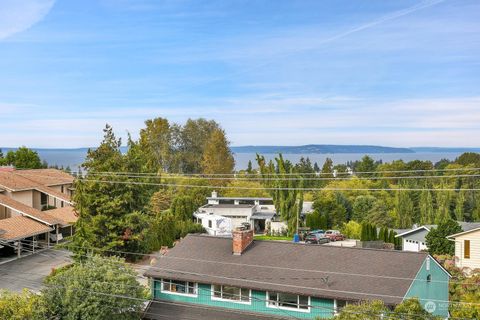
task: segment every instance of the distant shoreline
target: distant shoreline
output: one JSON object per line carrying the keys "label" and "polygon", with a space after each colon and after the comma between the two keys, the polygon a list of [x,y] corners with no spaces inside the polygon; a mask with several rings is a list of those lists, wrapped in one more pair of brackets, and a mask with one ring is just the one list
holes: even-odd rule
{"label": "distant shoreline", "polygon": [[[475,152],[480,152],[480,148],[466,147],[408,147],[404,148],[396,147],[391,147],[368,145],[337,145],[315,144],[310,145],[292,146],[231,146],[232,153],[241,154],[259,153],[262,154],[332,154],[393,154],[398,153],[402,154],[411,153],[452,153]],[[67,148],[33,148],[32,149],[38,152],[86,152],[90,149],[96,149],[93,147]],[[11,150],[18,149],[14,147],[0,147],[1,150],[5,153]],[[121,151],[126,151],[127,147],[123,146]]]}

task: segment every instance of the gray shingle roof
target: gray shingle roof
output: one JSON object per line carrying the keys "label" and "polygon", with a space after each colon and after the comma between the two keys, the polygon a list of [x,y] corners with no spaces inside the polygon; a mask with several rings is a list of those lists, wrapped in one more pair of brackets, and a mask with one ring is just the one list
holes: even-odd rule
{"label": "gray shingle roof", "polygon": [[157,300],[152,302],[147,309],[143,318],[145,320],[172,320],[185,319],[208,320],[273,320],[286,319],[282,317],[276,317],[269,315],[264,315],[257,313],[256,314],[234,310],[220,308],[216,308],[211,306],[202,306],[184,303],[161,301]]}
{"label": "gray shingle roof", "polygon": [[155,265],[146,272],[148,277],[177,279],[203,283],[226,284],[260,290],[280,291],[311,296],[349,300],[363,300],[380,299],[389,304],[395,304],[401,302],[422,264],[428,254],[422,253],[312,245],[270,241],[254,241],[241,256],[233,256],[232,251],[232,239],[200,235],[188,235],[164,257],[158,259]]}

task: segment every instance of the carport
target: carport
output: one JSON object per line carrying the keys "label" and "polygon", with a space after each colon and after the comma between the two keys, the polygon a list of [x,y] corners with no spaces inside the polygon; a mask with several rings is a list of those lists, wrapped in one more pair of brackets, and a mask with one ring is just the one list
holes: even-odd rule
{"label": "carport", "polygon": [[29,252],[34,253],[36,248],[38,249],[37,238],[38,235],[45,235],[48,240],[48,233],[54,230],[54,229],[34,220],[24,216],[17,216],[1,220],[0,221],[0,243],[4,248],[0,249],[4,251],[6,247],[13,248],[17,253],[17,257],[21,257],[22,253],[22,250]]}

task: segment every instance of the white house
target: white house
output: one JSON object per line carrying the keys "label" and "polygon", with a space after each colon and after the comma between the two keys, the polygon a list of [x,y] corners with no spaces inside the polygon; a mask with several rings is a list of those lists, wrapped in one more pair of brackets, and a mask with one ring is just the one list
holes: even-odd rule
{"label": "white house", "polygon": [[455,263],[457,267],[462,268],[467,268],[471,270],[480,269],[480,227],[462,232],[449,236],[446,238],[455,242]]}
{"label": "white house", "polygon": [[222,216],[211,213],[201,213],[197,212],[193,216],[197,219],[197,222],[201,224],[209,235],[218,236],[231,236],[232,230],[232,219]]}

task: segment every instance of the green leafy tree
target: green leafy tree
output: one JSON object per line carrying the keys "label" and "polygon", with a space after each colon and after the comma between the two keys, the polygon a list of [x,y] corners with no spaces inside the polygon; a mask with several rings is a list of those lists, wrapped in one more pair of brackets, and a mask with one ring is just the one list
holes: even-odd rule
{"label": "green leafy tree", "polygon": [[430,191],[428,190],[423,190],[420,194],[419,204],[420,216],[420,224],[424,225],[427,224],[432,224],[434,221],[435,216],[434,213],[434,207],[432,195]]}
{"label": "green leafy tree", "polygon": [[436,224],[440,224],[445,222],[451,219],[450,209],[451,205],[451,193],[448,191],[442,191],[437,193],[437,211],[435,217],[435,222]]}
{"label": "green leafy tree", "polygon": [[199,119],[188,119],[184,126],[176,125],[172,125],[172,132],[173,148],[175,155],[175,165],[180,173],[202,173],[204,169],[202,164],[204,161],[203,157],[205,153],[205,149],[214,131],[222,130],[220,126],[217,122],[201,118]]}
{"label": "green leafy tree", "polygon": [[408,191],[397,191],[395,197],[395,204],[394,209],[395,223],[396,227],[401,228],[410,228],[413,223],[412,215],[414,210],[414,204],[412,200]]}
{"label": "green leafy tree", "polygon": [[463,230],[460,226],[456,221],[452,220],[448,220],[440,224],[439,224],[437,228],[433,228],[426,236],[426,243],[428,250],[431,254],[444,255],[454,255],[455,251],[455,244],[451,241],[446,238],[447,236],[461,232]]}
{"label": "green leafy tree", "polygon": [[232,152],[229,147],[229,142],[227,139],[224,131],[220,129],[215,129],[211,134],[205,145],[203,154],[202,167],[203,173],[208,174],[227,174],[232,173],[234,169],[235,163]]}
{"label": "green leafy tree", "polygon": [[42,297],[47,308],[45,319],[63,319],[67,320],[86,319],[98,320],[109,319],[119,319],[128,320],[141,319],[141,313],[144,302],[147,296],[146,289],[136,281],[136,272],[124,263],[121,259],[113,257],[109,258],[102,258],[98,256],[93,256],[83,261],[76,263],[70,267],[47,278],[44,289],[42,289]]}
{"label": "green leafy tree", "polygon": [[455,215],[455,219],[458,221],[464,221],[464,209],[466,198],[465,200],[465,195],[464,191],[459,191],[457,194],[455,205],[455,211],[454,209]]}
{"label": "green leafy tree", "polygon": [[468,152],[466,152],[459,156],[455,161],[455,163],[456,163],[463,166],[467,166],[472,165],[475,167],[479,167],[480,165],[480,153]]}
{"label": "green leafy tree", "polygon": [[269,193],[265,190],[260,182],[254,181],[242,180],[233,180],[228,183],[228,188],[221,194],[226,197],[269,197]]}
{"label": "green leafy tree", "polygon": [[363,195],[356,197],[353,203],[353,213],[351,218],[357,221],[362,221],[368,217],[375,210],[377,199],[374,197],[370,195]]}
{"label": "green leafy tree", "polygon": [[167,119],[161,118],[157,118],[145,121],[145,128],[141,129],[140,132],[139,145],[143,153],[147,172],[159,172],[157,171],[169,172],[176,169],[172,167],[172,134],[170,125]]}
{"label": "green leafy tree", "polygon": [[0,319],[11,320],[40,320],[44,319],[44,312],[42,300],[42,297],[25,289],[20,293],[15,293],[5,290],[0,290]]}
{"label": "green leafy tree", "polygon": [[312,207],[315,210],[325,215],[329,218],[328,225],[329,227],[340,226],[347,221],[347,210],[338,192],[334,192],[326,191],[324,192],[320,192],[314,201]]}
{"label": "green leafy tree", "polygon": [[39,169],[44,167],[40,158],[37,152],[30,149],[26,147],[21,147],[14,151],[9,151],[3,161],[4,164],[8,165],[12,165],[17,168],[24,169]]}

